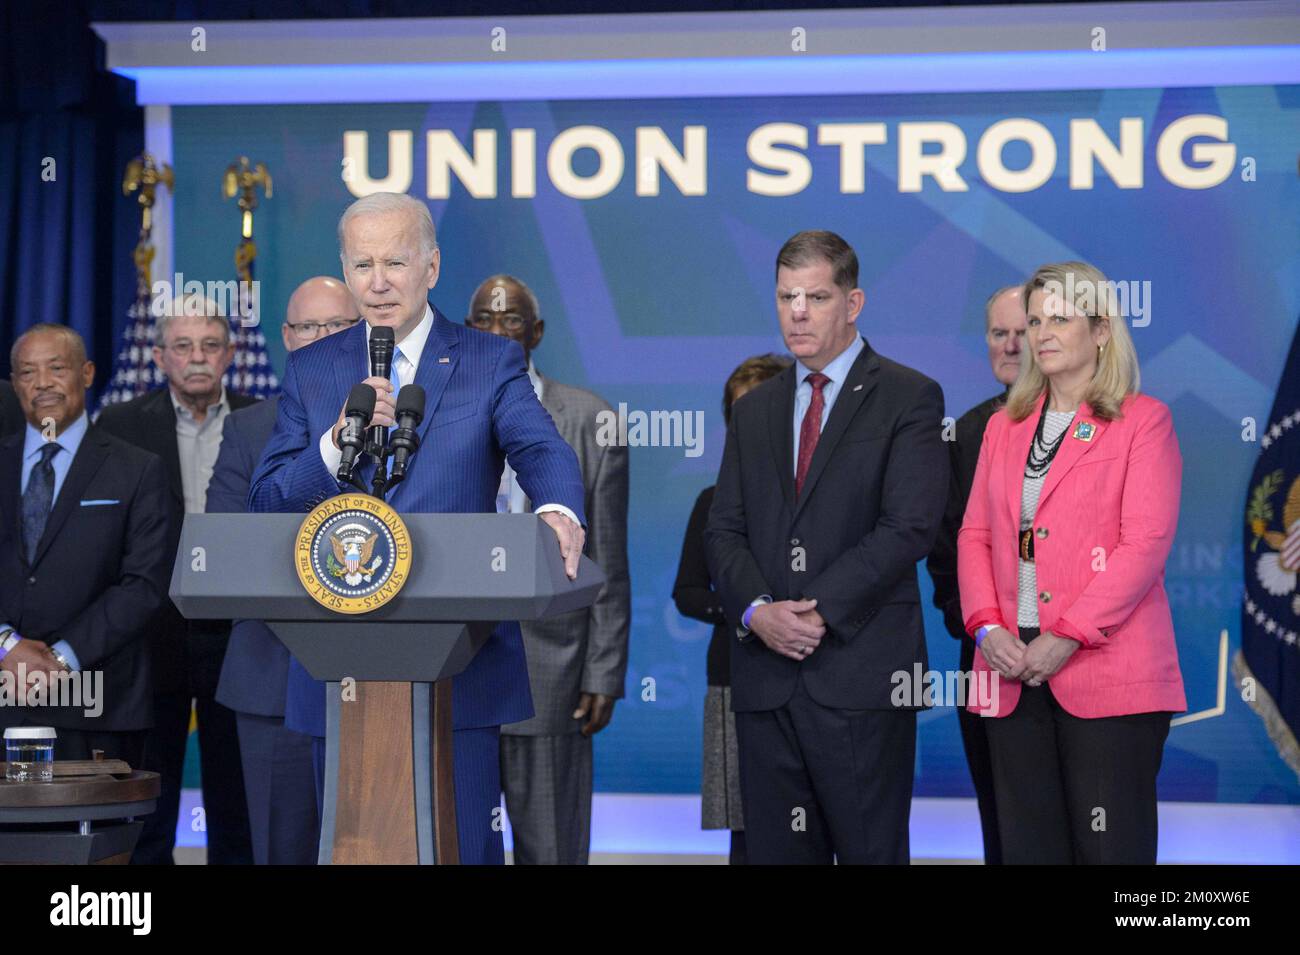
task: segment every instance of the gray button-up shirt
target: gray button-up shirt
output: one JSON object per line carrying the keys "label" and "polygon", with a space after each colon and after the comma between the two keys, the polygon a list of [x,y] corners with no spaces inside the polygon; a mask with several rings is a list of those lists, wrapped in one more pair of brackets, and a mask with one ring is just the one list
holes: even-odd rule
{"label": "gray button-up shirt", "polygon": [[176,428],[178,449],[186,513],[204,513],[207,489],[219,453],[224,420],[230,409],[224,386],[219,401],[208,408],[203,422],[199,423],[189,409],[178,401],[173,393],[171,397],[176,411],[177,424]]}

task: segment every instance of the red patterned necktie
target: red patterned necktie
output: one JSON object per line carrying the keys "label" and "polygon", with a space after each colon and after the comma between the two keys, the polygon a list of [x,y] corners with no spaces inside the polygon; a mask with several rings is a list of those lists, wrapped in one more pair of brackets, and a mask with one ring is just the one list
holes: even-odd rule
{"label": "red patterned necktie", "polygon": [[815,372],[807,376],[806,380],[812,387],[812,396],[810,404],[801,422],[800,440],[795,483],[796,497],[801,493],[820,434],[824,402],[823,388],[831,380],[823,374]]}

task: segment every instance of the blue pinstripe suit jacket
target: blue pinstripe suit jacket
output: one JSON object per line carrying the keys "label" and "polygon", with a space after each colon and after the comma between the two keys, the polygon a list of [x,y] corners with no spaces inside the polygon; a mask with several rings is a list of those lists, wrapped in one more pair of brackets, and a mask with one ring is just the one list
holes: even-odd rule
{"label": "blue pinstripe suit jacket", "polygon": [[[527,375],[523,351],[516,342],[451,323],[435,307],[432,328],[417,367],[416,381],[426,392],[426,414],[418,429],[422,447],[411,460],[407,478],[387,499],[401,513],[494,513],[498,486],[507,455],[529,500],[567,506],[585,523],[583,486],[577,458],[537,399]],[[352,386],[370,375],[365,326],[360,325],[295,351],[288,358],[275,429],[254,475],[249,496],[250,512],[305,512],[343,489],[325,467],[319,455],[319,437],[333,426]],[[533,716],[526,661],[517,622],[501,623],[468,667],[453,683],[454,726],[461,729],[514,722]],[[357,471],[367,484],[374,465],[369,460]]]}

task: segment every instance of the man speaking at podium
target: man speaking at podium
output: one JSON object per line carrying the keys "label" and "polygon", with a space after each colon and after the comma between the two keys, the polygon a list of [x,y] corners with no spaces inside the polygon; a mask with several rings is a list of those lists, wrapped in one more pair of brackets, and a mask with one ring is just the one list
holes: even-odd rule
{"label": "man speaking at podium", "polygon": [[[404,194],[376,193],[352,203],[339,220],[339,239],[344,276],[365,323],[309,345],[288,356],[276,427],[251,484],[250,512],[306,512],[345,489],[335,478],[342,454],[338,441],[349,391],[360,381],[375,387],[377,398],[371,426],[394,426],[396,393],[402,385],[417,383],[425,389],[427,430],[405,481],[394,488],[389,504],[402,513],[496,513],[496,494],[507,455],[529,500],[544,503],[534,511],[555,531],[569,577],[575,579],[584,544],[583,486],[577,458],[540,404],[527,375],[523,352],[518,343],[451,323],[426,301],[439,276],[440,256],[434,224],[425,203]],[[503,863],[503,838],[495,819],[500,797],[499,726],[533,716],[524,648],[517,622],[500,623],[465,671],[453,679],[455,794],[461,862]],[[396,343],[391,380],[370,375],[368,344],[372,327],[392,327]],[[367,479],[375,468],[370,458],[357,474]]]}

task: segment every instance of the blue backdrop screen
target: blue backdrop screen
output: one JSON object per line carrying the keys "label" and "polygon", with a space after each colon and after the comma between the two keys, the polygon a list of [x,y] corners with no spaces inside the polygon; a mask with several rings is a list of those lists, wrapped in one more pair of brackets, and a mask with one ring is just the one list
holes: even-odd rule
{"label": "blue backdrop screen", "polygon": [[[256,212],[261,313],[276,368],[284,368],[279,328],[289,292],[311,274],[339,274],[336,219],[353,196],[388,185],[428,200],[439,229],[443,274],[431,297],[450,318],[462,319],[475,286],[493,272],[515,273],[536,291],[547,328],[536,364],[548,376],[592,390],[630,411],[703,412],[700,447],[632,447],[630,537],[633,615],[627,694],[597,744],[597,789],[630,792],[698,792],[707,626],[677,616],[670,592],[686,520],[697,492],[714,481],[723,446],[722,383],[747,355],[782,349],[774,312],[773,261],[784,238],[806,227],[836,230],[856,247],[867,301],[859,326],[877,350],[939,380],[954,418],[995,391],[983,339],[983,302],[992,289],[1022,280],[1041,262],[1083,258],[1139,292],[1131,319],[1146,391],[1171,405],[1185,460],[1182,518],[1167,572],[1190,711],[1215,709],[1220,668],[1219,633],[1238,646],[1245,486],[1259,446],[1243,437],[1247,419],[1265,420],[1300,307],[1299,87],[1234,87],[990,94],[173,108],[176,266],[185,279],[229,280],[239,228],[238,209],[220,199],[221,173],[240,154],[270,167],[275,193]],[[1163,800],[1300,802],[1300,787],[1229,682],[1225,711],[1171,730],[1160,782]],[[923,796],[972,795],[953,709],[921,717],[915,792]],[[931,666],[955,667],[958,648],[927,606]]]}

